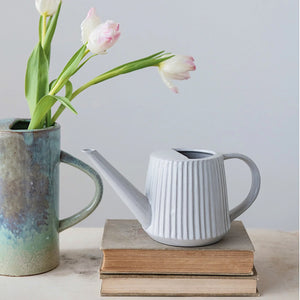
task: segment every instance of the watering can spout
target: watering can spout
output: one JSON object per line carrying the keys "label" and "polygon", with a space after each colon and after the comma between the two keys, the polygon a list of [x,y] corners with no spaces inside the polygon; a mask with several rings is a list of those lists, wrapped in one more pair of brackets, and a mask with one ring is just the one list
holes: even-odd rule
{"label": "watering can spout", "polygon": [[151,222],[151,207],[149,202],[146,196],[139,191],[120,173],[95,149],[84,149],[83,152],[87,154],[96,167],[107,181],[108,181],[116,192],[124,202],[130,209],[137,219],[145,229],[149,227]]}

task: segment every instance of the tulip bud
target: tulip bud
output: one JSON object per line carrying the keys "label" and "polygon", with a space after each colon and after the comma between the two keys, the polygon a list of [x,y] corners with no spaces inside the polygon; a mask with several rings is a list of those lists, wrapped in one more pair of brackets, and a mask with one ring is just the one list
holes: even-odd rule
{"label": "tulip bud", "polygon": [[87,16],[81,24],[81,31],[82,41],[84,44],[88,42],[88,39],[90,34],[101,22],[99,17],[96,13],[96,9],[95,8],[91,8],[89,11]]}
{"label": "tulip bud", "polygon": [[95,28],[91,33],[89,36],[87,47],[92,53],[97,54],[103,54],[107,51],[106,50],[112,47],[118,39],[120,35],[119,26],[119,24],[109,20],[104,23],[102,23]]}
{"label": "tulip bud", "polygon": [[176,55],[175,56],[169,59],[164,61],[159,64],[159,71],[163,81],[170,89],[176,93],[178,93],[178,89],[173,84],[171,80],[173,79],[176,80],[185,80],[190,78],[189,70],[190,71],[194,71],[196,68],[193,57],[190,56]]}
{"label": "tulip bud", "polygon": [[91,51],[92,53],[97,54],[105,54],[106,50],[113,46],[118,39],[120,35],[119,24],[113,21],[109,20],[104,23],[100,23],[100,18],[96,14],[94,7],[89,11],[87,16],[81,25],[81,30],[82,42],[87,44],[87,49]]}
{"label": "tulip bud", "polygon": [[35,4],[37,9],[41,15],[45,14],[48,16],[52,16],[57,11],[59,4],[61,0],[35,0]]}

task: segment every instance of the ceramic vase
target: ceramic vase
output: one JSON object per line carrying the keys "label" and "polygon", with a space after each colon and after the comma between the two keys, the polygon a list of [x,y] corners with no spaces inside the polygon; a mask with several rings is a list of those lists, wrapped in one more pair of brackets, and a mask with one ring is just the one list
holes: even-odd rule
{"label": "ceramic vase", "polygon": [[[30,121],[17,119],[0,120],[0,275],[18,276],[31,275],[46,272],[59,265],[59,232],[78,223],[95,210],[101,200],[102,192],[102,182],[98,174],[89,166],[67,153],[60,150],[60,126],[56,124],[49,128],[37,130],[26,130]],[[96,187],[95,196],[88,206],[76,214],[63,220],[59,220],[59,169],[60,161],[80,169],[92,178]]]}

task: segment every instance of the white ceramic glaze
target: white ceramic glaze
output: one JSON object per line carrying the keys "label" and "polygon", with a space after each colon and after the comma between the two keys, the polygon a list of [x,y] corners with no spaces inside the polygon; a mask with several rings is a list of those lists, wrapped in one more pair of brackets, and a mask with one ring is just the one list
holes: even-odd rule
{"label": "white ceramic glaze", "polygon": [[[146,185],[146,197],[142,194],[114,168],[95,150],[87,149],[87,153],[104,176],[135,215],[147,233],[154,239],[162,243],[177,246],[200,246],[210,244],[218,241],[229,231],[231,222],[248,208],[254,201],[258,194],[260,186],[260,175],[258,169],[252,160],[241,154],[221,154],[206,150],[182,149],[174,149],[158,151],[151,154],[149,164]],[[224,164],[224,159],[237,158],[243,160],[250,168],[252,175],[252,186],[246,199],[233,209],[229,211]]]}

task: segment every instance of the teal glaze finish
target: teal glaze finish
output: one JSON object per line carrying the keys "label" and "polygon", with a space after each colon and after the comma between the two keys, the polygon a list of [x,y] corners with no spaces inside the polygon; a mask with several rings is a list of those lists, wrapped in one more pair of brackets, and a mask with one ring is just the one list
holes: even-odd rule
{"label": "teal glaze finish", "polygon": [[[59,263],[59,232],[81,221],[94,211],[100,202],[102,195],[102,182],[100,176],[90,167],[81,161],[60,150],[60,126],[56,125],[50,128],[37,130],[10,129],[15,125],[25,121],[10,119],[8,120],[0,120],[0,274],[14,276],[32,275],[48,271],[56,267]],[[94,198],[89,205],[78,213],[66,219],[59,220],[59,167],[60,161],[69,164],[83,171],[93,179],[96,189]]]}

